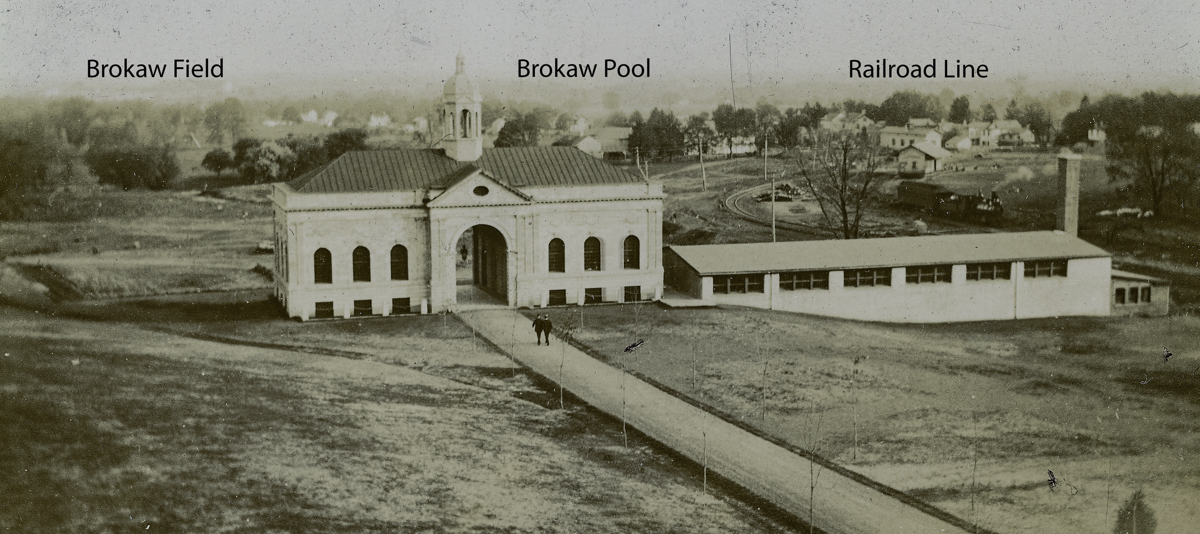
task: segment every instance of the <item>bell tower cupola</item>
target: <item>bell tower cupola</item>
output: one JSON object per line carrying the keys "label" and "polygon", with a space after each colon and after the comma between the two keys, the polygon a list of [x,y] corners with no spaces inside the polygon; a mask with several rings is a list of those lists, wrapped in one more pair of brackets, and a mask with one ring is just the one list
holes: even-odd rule
{"label": "bell tower cupola", "polygon": [[445,82],[443,97],[443,105],[440,118],[443,126],[442,136],[438,146],[444,148],[447,156],[461,162],[477,161],[482,154],[482,140],[480,120],[481,108],[481,97],[477,87],[465,73],[465,56],[460,52],[456,59],[455,74]]}

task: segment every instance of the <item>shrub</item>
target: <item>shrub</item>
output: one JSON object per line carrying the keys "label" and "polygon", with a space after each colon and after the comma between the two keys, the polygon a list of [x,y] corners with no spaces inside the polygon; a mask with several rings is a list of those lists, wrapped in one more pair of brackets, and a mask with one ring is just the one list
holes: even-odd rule
{"label": "shrub", "polygon": [[1156,529],[1157,523],[1152,510],[1145,502],[1145,494],[1139,489],[1126,502],[1118,513],[1114,534],[1153,534]]}
{"label": "shrub", "polygon": [[178,161],[173,151],[168,148],[158,148],[143,146],[113,148],[91,148],[84,157],[91,172],[98,177],[100,183],[115,185],[127,190],[143,187],[154,190],[166,189],[170,183],[180,172]]}

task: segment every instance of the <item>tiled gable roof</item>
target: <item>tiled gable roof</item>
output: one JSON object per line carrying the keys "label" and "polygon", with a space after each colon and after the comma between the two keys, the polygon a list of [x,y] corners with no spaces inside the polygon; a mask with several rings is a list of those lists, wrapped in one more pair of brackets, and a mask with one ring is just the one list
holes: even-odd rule
{"label": "tiled gable roof", "polygon": [[461,179],[461,171],[470,166],[482,169],[498,181],[511,187],[561,187],[614,184],[645,183],[641,177],[588,155],[573,147],[516,147],[485,149],[479,160],[472,162],[458,162],[444,155],[444,151],[428,149],[385,150],[350,152],[288,183],[299,193],[335,193],[389,191],[408,191],[445,188],[454,179]]}
{"label": "tiled gable roof", "polygon": [[927,142],[920,142],[901,149],[900,152],[908,150],[917,150],[935,158],[945,158],[951,156],[952,154],[946,150],[934,144]]}

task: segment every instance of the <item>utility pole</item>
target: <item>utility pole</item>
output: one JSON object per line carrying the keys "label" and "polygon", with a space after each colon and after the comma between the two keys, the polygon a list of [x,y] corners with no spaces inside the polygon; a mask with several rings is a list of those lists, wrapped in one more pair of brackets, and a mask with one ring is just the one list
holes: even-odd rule
{"label": "utility pole", "polygon": [[731,86],[731,92],[733,108],[736,112],[737,107],[736,104],[736,95],[734,87],[734,79],[732,59],[732,39],[731,34],[728,34],[729,42],[729,62],[730,66]]}
{"label": "utility pole", "polygon": [[[774,175],[770,175],[771,187],[770,193],[771,205],[771,217],[772,243],[777,242],[776,229],[776,188]],[[769,146],[769,136],[764,136],[764,148],[763,152],[764,158],[764,178],[768,177],[767,162],[767,154]]]}
{"label": "utility pole", "polygon": [[700,161],[702,172],[702,190],[707,192],[707,185],[706,174],[703,156],[704,154],[704,141],[703,138],[700,142]]}

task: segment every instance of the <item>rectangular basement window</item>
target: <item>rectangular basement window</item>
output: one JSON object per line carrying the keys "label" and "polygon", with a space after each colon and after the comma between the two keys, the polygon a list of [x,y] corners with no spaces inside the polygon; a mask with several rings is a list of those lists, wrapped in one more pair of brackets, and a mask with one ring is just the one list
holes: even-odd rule
{"label": "rectangular basement window", "polygon": [[317,302],[315,305],[315,311],[314,318],[334,318],[334,302]]}
{"label": "rectangular basement window", "polygon": [[625,286],[624,289],[624,302],[636,302],[642,300],[641,290],[641,286]]}
{"label": "rectangular basement window", "polygon": [[1126,300],[1126,292],[1125,288],[1117,288],[1115,292],[1115,303],[1119,305],[1125,304]]}
{"label": "rectangular basement window", "polygon": [[585,304],[598,304],[603,302],[603,288],[586,288],[584,296],[585,298]]}
{"label": "rectangular basement window", "polygon": [[354,300],[353,316],[368,316],[372,315],[372,301],[368,299],[366,300]]}
{"label": "rectangular basement window", "polygon": [[566,291],[565,289],[558,289],[556,290],[550,290],[549,293],[548,305],[553,306],[561,306],[567,304]]}
{"label": "rectangular basement window", "polygon": [[1151,287],[1142,287],[1141,290],[1141,300],[1143,304],[1151,303]]}
{"label": "rectangular basement window", "polygon": [[392,298],[392,314],[407,314],[412,313],[410,298]]}

